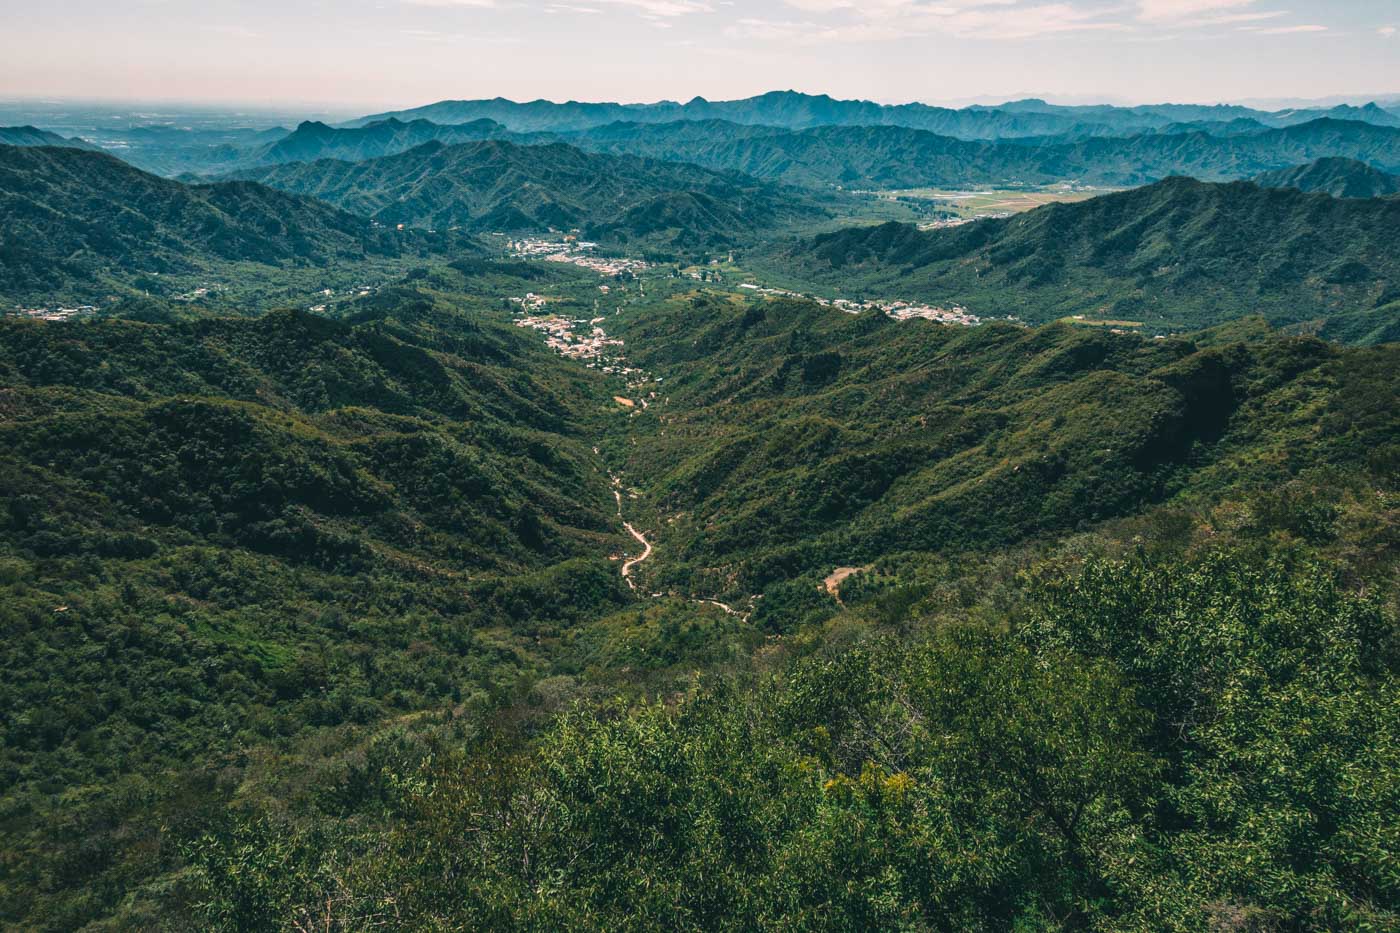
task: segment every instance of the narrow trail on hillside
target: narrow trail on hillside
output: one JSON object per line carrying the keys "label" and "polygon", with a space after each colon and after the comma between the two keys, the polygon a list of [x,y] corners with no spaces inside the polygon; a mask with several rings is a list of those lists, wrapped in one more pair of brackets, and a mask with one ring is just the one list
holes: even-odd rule
{"label": "narrow trail on hillside", "polygon": [[632,569],[649,558],[652,554],[653,550],[652,546],[641,532],[637,531],[629,522],[624,522],[624,526],[629,533],[645,547],[641,555],[623,564],[621,574],[627,580],[629,587],[635,590],[635,583],[630,577]]}
{"label": "narrow trail on hillside", "polygon": [[637,557],[627,561],[622,565],[621,574],[628,584],[629,588],[636,590],[635,582],[631,578],[631,572],[633,568],[650,558],[653,552],[653,547],[642,532],[638,531],[631,523],[625,520],[622,507],[621,478],[615,474],[610,473],[609,477],[613,487],[613,491],[617,505],[617,514],[623,525],[630,535],[643,545],[644,549],[643,553]]}
{"label": "narrow trail on hillside", "polygon": [[[625,559],[621,567],[621,575],[631,591],[638,590],[632,571],[653,556],[654,546],[647,536],[626,519],[623,507],[622,477],[608,469],[608,475],[616,503],[618,519],[627,533],[643,546],[643,553],[630,559]],[[619,368],[622,373],[641,377],[627,385],[629,394],[652,381],[653,377],[645,371],[628,366],[625,355],[620,350],[613,350],[608,361],[611,365]],[[742,611],[716,599],[691,595],[683,598],[692,603],[715,607],[747,624],[752,612]],[[650,400],[643,391],[639,393],[641,408],[628,396],[616,395],[613,401],[630,409],[628,423],[651,408],[650,401],[657,398],[657,393],[652,390]],[[620,347],[624,345],[621,340],[612,340],[598,324],[606,319],[598,318],[589,322],[595,326],[591,334],[611,347]],[[593,453],[602,459],[600,447],[594,445]],[[652,597],[661,597],[662,593],[652,593]],[[555,346],[556,351],[564,352],[559,347]]]}

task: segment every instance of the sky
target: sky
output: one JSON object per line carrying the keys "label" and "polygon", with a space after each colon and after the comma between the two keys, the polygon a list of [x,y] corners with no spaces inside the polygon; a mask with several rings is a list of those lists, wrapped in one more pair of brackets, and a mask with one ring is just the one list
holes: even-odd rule
{"label": "sky", "polygon": [[96,99],[315,105],[351,114],[466,98],[641,101],[739,98],[779,88],[888,102],[985,102],[1037,95],[1064,102],[1200,102],[1400,95],[1400,0],[199,0],[0,0],[0,98]]}

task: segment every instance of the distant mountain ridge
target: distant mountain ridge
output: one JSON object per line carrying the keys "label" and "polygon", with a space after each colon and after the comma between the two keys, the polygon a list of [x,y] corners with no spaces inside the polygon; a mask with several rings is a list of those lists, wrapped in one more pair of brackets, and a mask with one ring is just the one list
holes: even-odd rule
{"label": "distant mountain ridge", "polygon": [[905,125],[946,134],[976,138],[991,136],[1037,136],[1068,132],[1077,121],[1054,114],[1014,114],[991,111],[956,110],[920,104],[909,104],[892,107],[867,101],[838,101],[826,95],[810,95],[780,90],[744,100],[713,102],[697,97],[686,103],[632,104],[534,101],[519,103],[501,98],[473,101],[444,101],[423,107],[361,118],[346,125],[357,126],[393,118],[402,120],[425,119],[441,123],[462,123],[487,117],[517,132],[579,132],[616,122],[666,123],[680,121],[722,120],[741,124],[799,128],[827,125]]}
{"label": "distant mountain ridge", "polygon": [[1189,175],[1209,180],[1236,180],[1325,156],[1359,158],[1380,167],[1400,170],[1400,129],[1326,118],[1284,128],[1224,137],[1197,131],[1176,135],[1147,134],[1066,141],[1062,139],[969,141],[901,127],[831,126],[794,130],[715,122],[677,122],[666,124],[614,123],[573,138],[584,148],[690,162],[718,170],[740,171],[757,177],[816,187],[912,188],[930,186],[1045,184],[1068,180],[1107,186],[1147,184],[1174,175]]}
{"label": "distant mountain ridge", "polygon": [[33,147],[48,146],[95,151],[101,151],[99,147],[79,138],[68,138],[31,126],[0,127],[0,144],[19,147]]}
{"label": "distant mountain ridge", "polygon": [[356,128],[335,128],[321,122],[304,122],[287,136],[249,154],[246,161],[261,165],[329,159],[359,161],[397,154],[430,142],[440,142],[452,144],[518,136],[500,124],[486,118],[463,124],[440,124],[421,119],[405,122],[391,118]]}
{"label": "distant mountain ridge", "polygon": [[1275,128],[1327,117],[1400,127],[1400,116],[1375,104],[1267,112],[1236,105],[1057,106],[1038,100],[1013,101],[993,107],[977,106],[958,109],[915,103],[885,105],[863,100],[843,100],[791,91],[776,91],[741,100],[709,101],[699,96],[684,104],[672,101],[636,104],[535,101],[517,102],[501,98],[486,100],[447,100],[421,107],[363,117],[346,124],[358,127],[391,118],[402,120],[425,119],[439,123],[464,123],[487,117],[517,132],[577,132],[616,122],[651,123],[718,119],[734,123],[800,129],[822,126],[900,126],[965,139],[994,139],[1069,134],[1091,136],[1114,132],[1142,132],[1181,122],[1250,119]]}
{"label": "distant mountain ridge", "polygon": [[1383,172],[1362,161],[1342,158],[1323,158],[1307,164],[1262,174],[1254,179],[1255,184],[1267,188],[1292,188],[1306,192],[1324,192],[1338,198],[1372,198],[1400,194],[1400,175]]}

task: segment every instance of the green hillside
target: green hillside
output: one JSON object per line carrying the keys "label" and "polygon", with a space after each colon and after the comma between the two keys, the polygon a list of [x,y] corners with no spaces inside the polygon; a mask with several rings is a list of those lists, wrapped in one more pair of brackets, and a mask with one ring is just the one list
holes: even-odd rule
{"label": "green hillside", "polygon": [[316,266],[396,255],[413,246],[394,232],[377,229],[367,220],[309,198],[291,195],[248,181],[189,186],[144,173],[107,154],[67,148],[0,146],[0,225],[5,230],[0,245],[0,300],[43,299],[53,293],[99,295],[144,276],[189,272],[217,263],[245,262],[277,267]]}
{"label": "green hillside", "polygon": [[1080,314],[1090,321],[1126,321],[1152,328],[1192,329],[1259,313],[1277,324],[1310,324],[1342,339],[1366,343],[1395,339],[1400,296],[1400,272],[1394,247],[1400,216],[1400,200],[1343,200],[1291,190],[1271,190],[1244,183],[1221,185],[1172,178],[1156,185],[1071,204],[1050,205],[1015,217],[926,232],[898,224],[851,229],[802,242],[783,258],[795,275],[839,294],[957,302],[984,317],[1012,315],[1036,323]]}
{"label": "green hillside", "polygon": [[27,927],[76,928],[179,860],[166,821],[197,825],[216,816],[230,790],[216,775],[255,748],[282,756],[337,729],[352,731],[428,709],[487,710],[550,668],[562,629],[623,602],[625,590],[605,556],[622,544],[607,479],[589,444],[606,396],[597,375],[563,363],[518,331],[427,292],[383,292],[345,324],[299,313],[165,325],[115,321],[64,324],[0,320],[0,487],[0,587],[4,588],[0,784],[7,839],[0,865],[0,918]]}
{"label": "green hillside", "polygon": [[[1400,119],[1376,106],[1266,111],[1227,105],[898,107],[783,91],[744,101],[646,105],[448,100],[416,114],[478,122],[305,122],[291,135],[245,109],[91,112],[106,144],[167,167],[242,166],[214,184],[172,182],[79,147],[0,145],[0,931],[124,931],[906,931],[914,933],[1282,933],[1400,930],[1400,196],[1352,197],[1400,159]],[[709,3],[649,4],[654,24]],[[1062,179],[1144,186],[1102,195]]]}
{"label": "green hillside", "polygon": [[931,186],[1030,185],[1069,181],[1106,186],[1129,186],[1154,182],[1173,175],[1188,175],[1208,180],[1234,180],[1328,156],[1360,159],[1387,170],[1400,170],[1400,128],[1327,118],[1262,132],[1222,136],[1203,131],[1174,134],[1155,133],[1068,140],[1054,137],[1030,140],[969,141],[915,129],[886,126],[830,126],[799,130],[736,125],[717,121],[655,125],[618,123],[585,132],[573,138],[584,148],[677,160],[799,185],[897,189]]}
{"label": "green hillside", "polygon": [[798,219],[824,216],[807,196],[734,174],[714,172],[689,165],[586,153],[566,145],[521,146],[499,140],[452,146],[432,142],[400,155],[356,163],[327,161],[281,166],[242,174],[283,190],[314,196],[388,225],[404,224],[435,229],[462,228],[478,231],[529,232],[581,228],[586,235],[616,242],[646,241],[666,247],[691,248],[722,245],[753,237]]}
{"label": "green hillside", "polygon": [[[1312,467],[1346,462],[1355,453],[1349,442],[1320,430],[1316,413],[1338,371],[1338,353],[1322,341],[1274,338],[1255,345],[1216,347],[1203,340],[1145,340],[1139,336],[1061,325],[1032,330],[1006,325],[958,328],[782,301],[745,307],[697,299],[633,319],[621,333],[637,351],[631,359],[664,379],[665,408],[648,435],[629,449],[629,475],[645,476],[651,525],[661,530],[656,569],[658,588],[688,587],[737,599],[766,592],[757,617],[776,620],[786,617],[773,586],[906,551],[953,553],[997,548],[1138,512],[1187,489],[1203,496],[1225,484],[1272,483]],[[804,582],[788,595],[805,594],[814,584]]]}
{"label": "green hillside", "polygon": [[1307,192],[1323,192],[1339,198],[1362,198],[1383,197],[1400,193],[1400,176],[1382,172],[1361,161],[1337,158],[1324,158],[1304,165],[1262,174],[1253,179],[1255,184],[1268,188],[1293,188]]}
{"label": "green hillside", "polygon": [[[1393,618],[1354,589],[1393,592],[1395,348],[1355,349],[1272,333],[1259,321],[1169,341],[1066,326],[953,328],[792,302],[685,292],[659,275],[642,291],[617,282],[607,333],[625,340],[626,377],[560,358],[471,291],[567,288],[527,265],[468,260],[334,308],[343,321],[298,312],[160,323],[0,321],[1,621],[3,625],[0,916],[19,928],[272,928],[313,922],[357,930],[392,916],[404,928],[717,928],[733,915],[790,927],[819,912],[843,925],[998,929],[1051,911],[1092,929],[1153,929],[1166,916],[1208,916],[1221,901],[1287,918],[1393,918],[1396,899],[1385,878],[1394,743],[1378,715],[1394,699]],[[869,882],[832,899],[809,880],[839,852]],[[1299,757],[1313,762],[1270,785],[1239,777]],[[640,552],[624,520],[655,548],[625,584],[617,558]],[[1220,876],[1221,851],[1274,866]],[[1242,677],[1261,706],[1239,707],[1229,686]],[[1204,703],[1225,716],[1180,724]]]}

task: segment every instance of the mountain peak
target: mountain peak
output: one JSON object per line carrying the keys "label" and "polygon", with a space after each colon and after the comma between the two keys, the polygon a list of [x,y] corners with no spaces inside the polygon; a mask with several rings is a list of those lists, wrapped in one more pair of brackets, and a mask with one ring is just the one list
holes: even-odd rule
{"label": "mountain peak", "polygon": [[1254,179],[1255,184],[1267,188],[1286,188],[1309,192],[1323,192],[1338,198],[1372,198],[1400,194],[1400,176],[1388,174],[1361,160],[1338,157],[1326,157],[1306,164],[1263,174]]}

